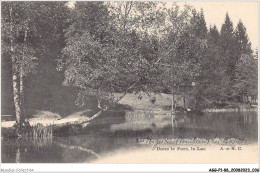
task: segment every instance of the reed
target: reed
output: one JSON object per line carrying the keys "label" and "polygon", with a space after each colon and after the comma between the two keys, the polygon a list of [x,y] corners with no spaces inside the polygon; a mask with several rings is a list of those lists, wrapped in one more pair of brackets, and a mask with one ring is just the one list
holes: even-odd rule
{"label": "reed", "polygon": [[28,133],[31,133],[31,136],[36,139],[39,138],[51,138],[53,135],[53,130],[52,126],[43,126],[42,124],[38,123],[37,125],[33,126],[32,127],[32,131]]}
{"label": "reed", "polygon": [[4,129],[4,132],[1,134],[6,138],[32,138],[36,139],[41,138],[51,138],[53,135],[53,127],[52,125],[48,126],[43,126],[43,125],[39,123],[33,126],[30,125],[28,121],[25,121],[21,127],[19,127],[16,123],[13,127],[13,128]]}

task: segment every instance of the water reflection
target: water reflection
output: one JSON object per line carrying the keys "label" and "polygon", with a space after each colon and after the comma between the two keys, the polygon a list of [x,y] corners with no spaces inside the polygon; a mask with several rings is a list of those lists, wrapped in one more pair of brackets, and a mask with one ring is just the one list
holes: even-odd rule
{"label": "water reflection", "polygon": [[57,145],[61,147],[66,149],[70,149],[74,150],[74,149],[85,152],[89,153],[93,155],[97,158],[100,158],[99,154],[98,154],[93,151],[86,148],[84,148],[80,146],[71,145],[67,145],[60,143],[56,142]]}
{"label": "water reflection", "polygon": [[172,129],[172,138],[175,138],[175,134],[177,133],[178,127],[178,123],[175,116],[173,114],[172,116],[172,125],[171,123]]}
{"label": "water reflection", "polygon": [[[203,115],[179,115],[172,121],[171,116],[165,115],[145,113],[143,112],[141,117],[139,117],[133,113],[127,114],[105,115],[93,121],[91,125],[86,127],[82,135],[75,136],[48,138],[24,139],[12,140],[2,139],[2,162],[9,163],[79,163],[87,161],[88,162],[101,158],[108,153],[124,150],[128,150],[145,147],[137,143],[136,140],[142,138],[161,139],[166,138],[170,139],[175,138],[229,138],[246,139],[247,143],[257,142],[257,112],[243,112],[211,113],[206,113]],[[133,118],[129,116],[133,114]]]}
{"label": "water reflection", "polygon": [[18,146],[16,152],[16,160],[15,161],[16,163],[20,163],[21,161],[20,147],[21,146]]}

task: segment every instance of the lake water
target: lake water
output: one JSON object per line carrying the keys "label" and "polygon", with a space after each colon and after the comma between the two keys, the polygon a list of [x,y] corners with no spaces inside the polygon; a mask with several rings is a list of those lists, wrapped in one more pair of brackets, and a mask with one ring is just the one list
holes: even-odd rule
{"label": "lake water", "polygon": [[121,113],[105,115],[94,120],[90,125],[86,127],[81,135],[62,137],[54,137],[51,139],[25,140],[26,139],[12,140],[2,139],[1,144],[2,148],[2,162],[7,163],[13,163],[17,162],[26,163],[74,163],[91,162],[104,157],[112,153],[116,153],[118,151],[129,151],[137,149],[141,149],[145,146],[137,142],[137,139],[162,139],[166,138],[170,139],[179,138],[200,138],[204,139],[223,138],[229,138],[244,139],[248,144],[257,143],[257,133],[258,125],[257,112],[237,112],[215,113],[205,113],[202,115],[179,116],[176,121],[173,128],[170,117],[163,117],[160,121],[152,116],[143,116],[142,118],[131,119],[127,114],[120,112]]}

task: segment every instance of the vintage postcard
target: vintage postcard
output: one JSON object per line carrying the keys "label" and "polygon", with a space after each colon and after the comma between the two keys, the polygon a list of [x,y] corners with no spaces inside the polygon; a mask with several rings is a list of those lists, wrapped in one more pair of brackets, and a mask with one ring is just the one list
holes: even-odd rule
{"label": "vintage postcard", "polygon": [[[49,1],[1,1],[1,163],[3,172],[38,172],[42,170],[24,169],[15,169],[4,165],[11,163],[64,163],[133,164],[155,164],[258,164],[258,158],[258,1]],[[259,172],[259,165],[254,167],[231,168],[225,167],[208,169],[209,172]]]}

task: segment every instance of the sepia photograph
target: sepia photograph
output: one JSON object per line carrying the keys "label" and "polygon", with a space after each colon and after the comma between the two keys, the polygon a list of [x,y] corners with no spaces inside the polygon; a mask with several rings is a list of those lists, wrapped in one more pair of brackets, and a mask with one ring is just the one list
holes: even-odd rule
{"label": "sepia photograph", "polygon": [[[16,163],[48,163],[123,164],[258,164],[258,158],[258,21],[258,1],[1,1],[1,164]],[[224,167],[220,169],[212,167],[208,172],[258,172],[260,167],[235,169]],[[14,170],[2,167],[0,172],[36,172],[36,170]]]}

